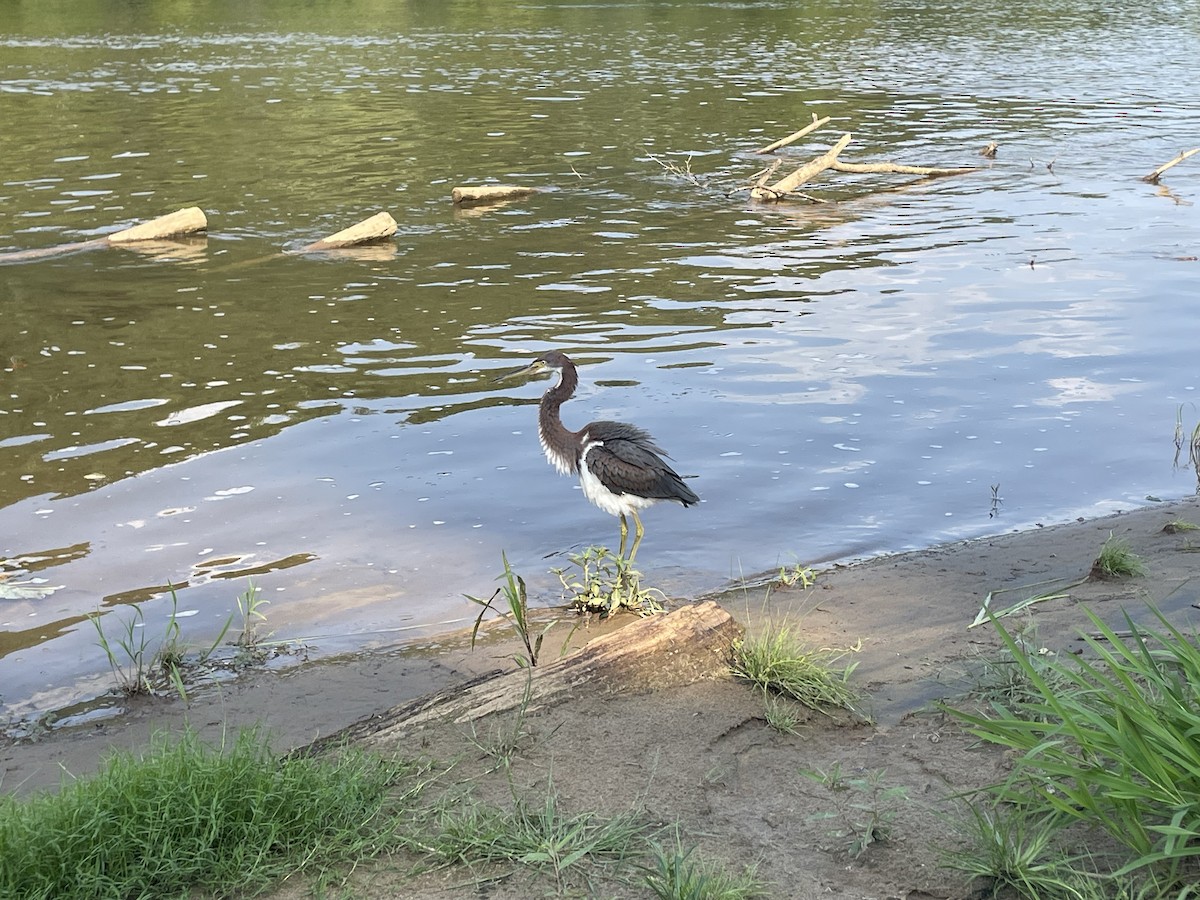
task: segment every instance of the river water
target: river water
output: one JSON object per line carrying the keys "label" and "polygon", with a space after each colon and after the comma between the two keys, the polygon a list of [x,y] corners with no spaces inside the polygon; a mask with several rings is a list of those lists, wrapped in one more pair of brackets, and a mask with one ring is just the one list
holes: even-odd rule
{"label": "river water", "polygon": [[[581,392],[563,411],[569,426],[615,417],[649,428],[705,502],[652,509],[638,562],[648,582],[685,597],[773,569],[920,547],[1194,493],[1196,473],[1175,463],[1174,428],[1199,422],[1200,155],[1149,186],[1139,177],[1200,141],[1200,2],[1118,6],[1059,0],[1029,8],[960,2],[692,3],[404,3],[349,0],[340,4],[9,3],[0,37],[0,253],[80,241],[193,204],[208,213],[209,234],[162,250],[107,249],[0,267],[0,662],[0,718],[10,722],[87,700],[113,683],[88,614],[99,612],[110,636],[140,608],[147,637],[164,633],[173,585],[185,641],[212,641],[252,578],[269,602],[266,630],[323,654],[434,638],[474,614],[463,594],[490,595],[504,553],[542,604],[560,600],[552,568],[589,544],[615,545],[618,527],[546,464],[537,442],[535,405],[545,383],[493,383],[493,376],[555,346],[581,363]],[[751,151],[807,123],[815,113],[833,122],[781,155],[797,165],[852,131],[845,160],[980,167],[976,173],[933,181],[827,174],[807,189],[826,203],[753,204],[740,188],[765,160]],[[396,216],[400,232],[381,250],[319,257],[286,253],[381,210]],[[537,186],[536,196],[495,209],[455,210],[450,189],[487,180]]]}

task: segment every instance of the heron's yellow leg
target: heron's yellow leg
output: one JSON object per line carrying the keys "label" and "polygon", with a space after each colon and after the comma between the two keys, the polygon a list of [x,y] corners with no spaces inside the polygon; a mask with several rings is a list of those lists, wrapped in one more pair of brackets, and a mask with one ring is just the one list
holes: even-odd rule
{"label": "heron's yellow leg", "polygon": [[628,524],[625,516],[622,512],[619,517],[620,523],[620,546],[618,556],[620,557],[624,557],[625,549],[628,533]]}
{"label": "heron's yellow leg", "polygon": [[635,536],[628,559],[629,563],[633,562],[638,548],[642,540],[644,533],[644,527],[635,509],[630,512],[633,517],[635,525]]}

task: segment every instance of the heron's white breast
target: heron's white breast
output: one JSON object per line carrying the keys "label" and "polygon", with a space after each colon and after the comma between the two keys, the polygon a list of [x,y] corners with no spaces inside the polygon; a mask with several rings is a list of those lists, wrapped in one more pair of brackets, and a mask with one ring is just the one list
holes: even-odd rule
{"label": "heron's white breast", "polygon": [[583,493],[588,500],[602,510],[613,516],[628,515],[637,510],[646,508],[654,504],[657,500],[632,494],[617,494],[608,489],[591,471],[588,466],[588,454],[595,449],[603,446],[603,441],[586,441],[583,448],[579,473]]}

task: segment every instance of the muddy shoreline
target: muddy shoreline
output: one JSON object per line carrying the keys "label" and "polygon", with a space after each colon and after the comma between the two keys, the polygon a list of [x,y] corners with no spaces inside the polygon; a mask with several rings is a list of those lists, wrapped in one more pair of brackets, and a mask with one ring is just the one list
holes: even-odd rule
{"label": "muddy shoreline", "polygon": [[[1192,497],[1095,519],[960,542],[823,569],[809,590],[775,584],[738,588],[713,597],[748,630],[786,619],[815,647],[856,648],[854,680],[867,691],[874,725],[848,728],[815,718],[795,737],[767,730],[755,697],[730,677],[610,699],[582,695],[539,714],[535,727],[554,737],[536,751],[538,778],[550,773],[572,802],[604,806],[625,801],[651,804],[658,815],[677,818],[698,835],[711,835],[716,852],[770,856],[768,880],[805,886],[789,896],[870,896],[881,890],[951,896],[961,887],[914,851],[913,841],[929,825],[914,821],[912,836],[851,865],[816,837],[802,853],[794,844],[804,832],[806,803],[818,802],[794,773],[839,762],[908,779],[908,792],[931,796],[979,775],[991,767],[929,712],[931,699],[958,696],[970,685],[973,667],[1000,645],[990,626],[969,628],[990,591],[996,609],[1084,576],[1109,535],[1124,539],[1147,566],[1146,576],[1112,581],[1088,580],[1070,589],[1067,598],[1039,603],[1011,619],[1053,653],[1078,652],[1085,606],[1119,627],[1125,614],[1146,621],[1151,604],[1187,631],[1200,628],[1200,532],[1163,530],[1173,520],[1200,524],[1200,498]],[[472,651],[467,635],[440,641],[436,648],[371,653],[304,664],[279,672],[262,672],[194,694],[189,705],[162,697],[139,703],[120,719],[0,745],[0,789],[20,795],[91,772],[111,747],[140,747],[153,732],[191,727],[212,741],[239,727],[257,724],[269,729],[280,752],[300,747],[421,696],[512,665],[516,645],[505,626]],[[427,752],[452,753],[464,743],[460,728],[428,735]],[[642,768],[646,759],[671,760],[670,773],[647,781]],[[620,619],[576,630],[575,645],[622,624]],[[564,768],[564,761],[583,758],[608,763]],[[558,649],[564,629],[547,637],[545,647]],[[766,853],[775,844],[794,848],[780,855]],[[407,896],[426,896],[416,884],[405,888]]]}

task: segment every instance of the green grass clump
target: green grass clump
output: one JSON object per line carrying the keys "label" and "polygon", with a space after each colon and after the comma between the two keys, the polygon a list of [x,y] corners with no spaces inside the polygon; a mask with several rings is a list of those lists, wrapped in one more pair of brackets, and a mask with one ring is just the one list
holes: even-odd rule
{"label": "green grass clump", "polygon": [[1169,534],[1181,533],[1200,530],[1200,526],[1187,520],[1177,519],[1169,522],[1163,527],[1162,531]]}
{"label": "green grass clump", "polygon": [[59,793],[40,793],[21,800],[0,796],[0,896],[13,900],[48,897],[57,900],[124,900],[135,897],[184,897],[196,890],[219,895],[258,889],[277,878],[308,866],[325,867],[388,846],[394,840],[394,818],[387,813],[390,788],[410,768],[352,751],[335,757],[278,759],[258,730],[246,730],[227,747],[209,747],[190,731],[175,739],[159,735],[144,754],[113,753],[96,776],[65,783]]}
{"label": "green grass clump", "polygon": [[789,699],[775,695],[767,694],[764,698],[764,717],[769,727],[781,734],[792,735],[799,734],[804,720],[796,704]]}
{"label": "green grass clump", "polygon": [[[1055,665],[1056,655],[1039,643],[1036,627],[1031,620],[1027,620],[1018,627],[1014,627],[1009,633],[1018,648],[1015,654],[1003,648],[997,655],[982,659],[973,673],[974,684],[966,696],[980,704],[1007,705],[1037,700],[1046,686],[1053,690],[1066,689],[1069,682]],[[1028,673],[1031,667],[1039,677],[1033,680]],[[1001,617],[995,614],[996,621]]]}
{"label": "green grass clump", "polygon": [[[945,853],[944,866],[991,883],[995,895],[1003,888],[1013,889],[1019,897],[1073,900],[1101,900],[1103,889],[1093,874],[1085,871],[1087,856],[1065,854],[1059,850],[1061,825],[1053,811],[1036,817],[1006,806],[996,807],[970,804],[963,830],[976,838],[970,846]],[[1135,893],[1113,893],[1112,897],[1136,897]]]}
{"label": "green grass clump", "polygon": [[[1126,614],[1127,638],[1121,636],[1086,609],[1097,636],[1085,636],[1090,658],[1033,662],[998,621],[997,631],[1036,692],[1009,704],[996,702],[984,713],[947,709],[976,735],[1013,753],[1012,776],[982,792],[996,814],[977,818],[979,843],[989,849],[993,872],[981,873],[1020,886],[1012,872],[1044,871],[1049,862],[1064,855],[1058,841],[1069,827],[1104,836],[1116,854],[1103,860],[1090,856],[1079,864],[1082,880],[1115,877],[1155,886],[1145,897],[1170,896],[1158,892],[1200,881],[1200,739],[1200,648],[1155,610],[1161,631],[1140,627]],[[1018,815],[1018,825],[995,825]],[[1064,880],[1059,865],[1054,877]],[[990,856],[978,853],[976,863]]]}
{"label": "green grass clump", "polygon": [[700,856],[694,848],[684,849],[677,836],[674,844],[668,848],[656,844],[651,847],[651,861],[644,875],[645,883],[659,900],[754,900],[768,896],[767,885],[758,878],[753,867],[748,867],[741,873],[731,873],[721,866]]}
{"label": "green grass clump", "polygon": [[775,694],[790,698],[816,711],[827,712],[832,707],[858,712],[860,693],[849,681],[856,664],[838,666],[838,662],[851,650],[808,648],[796,637],[789,626],[770,627],[762,634],[739,641],[733,647],[732,669],[735,675],[749,681],[767,695]]}
{"label": "green grass clump", "polygon": [[608,817],[589,812],[569,814],[560,809],[557,795],[551,788],[539,805],[515,794],[510,808],[479,804],[469,797],[451,797],[435,812],[418,849],[443,863],[473,866],[481,864],[517,864],[552,875],[560,894],[573,873],[586,874],[600,864],[627,860],[642,849],[652,827],[637,813],[627,812]]}
{"label": "green grass clump", "polygon": [[1092,576],[1104,579],[1114,579],[1126,577],[1142,576],[1146,574],[1146,568],[1143,562],[1129,547],[1127,542],[1110,534],[1109,538],[1103,544],[1099,554],[1092,567]]}

